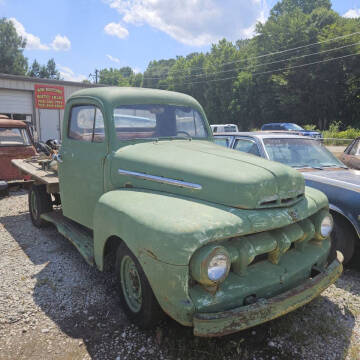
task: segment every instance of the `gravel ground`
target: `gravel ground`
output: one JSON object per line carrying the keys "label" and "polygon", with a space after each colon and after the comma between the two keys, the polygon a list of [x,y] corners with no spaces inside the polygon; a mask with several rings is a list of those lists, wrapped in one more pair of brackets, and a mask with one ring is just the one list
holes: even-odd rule
{"label": "gravel ground", "polygon": [[74,247],[52,227],[40,230],[32,226],[27,209],[27,196],[25,192],[19,191],[0,201],[0,359],[164,359],[264,359],[310,359],[335,359],[360,360],[360,266],[347,269],[338,281],[310,304],[284,317],[243,332],[217,339],[204,339],[194,337],[190,328],[182,327],[169,318],[152,331],[142,331],[129,323],[118,304],[114,278],[88,266]]}

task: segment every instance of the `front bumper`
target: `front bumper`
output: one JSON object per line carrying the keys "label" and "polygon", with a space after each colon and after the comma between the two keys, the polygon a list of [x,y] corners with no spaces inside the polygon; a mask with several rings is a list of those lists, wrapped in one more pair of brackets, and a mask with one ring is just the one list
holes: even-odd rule
{"label": "front bumper", "polygon": [[261,300],[254,304],[233,309],[228,311],[213,313],[199,313],[195,314],[193,319],[194,331],[194,335],[198,336],[207,337],[223,336],[229,334],[252,327],[279,317],[300,307],[311,301],[337,280],[342,272],[342,256],[339,252],[337,258],[324,271],[300,285],[279,295],[269,299]]}

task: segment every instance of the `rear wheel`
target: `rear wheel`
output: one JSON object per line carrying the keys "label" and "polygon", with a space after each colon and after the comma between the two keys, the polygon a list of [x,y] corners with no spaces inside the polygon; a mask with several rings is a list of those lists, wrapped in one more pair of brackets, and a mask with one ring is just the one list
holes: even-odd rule
{"label": "rear wheel", "polygon": [[44,213],[52,211],[52,202],[51,195],[47,193],[45,185],[32,185],[28,195],[30,216],[33,224],[37,227],[41,228],[49,225],[49,223],[42,219],[41,216]]}
{"label": "rear wheel", "polygon": [[338,214],[333,214],[334,222],[334,228],[331,235],[331,239],[332,243],[330,253],[334,253],[337,249],[339,251],[343,254],[344,258],[343,264],[347,264],[353,256],[355,249],[355,245],[356,237],[353,229],[350,223]]}
{"label": "rear wheel", "polygon": [[116,264],[116,273],[118,280],[118,284],[121,304],[128,318],[137,325],[143,328],[149,328],[153,327],[161,320],[163,313],[155,297],[141,265],[133,254],[123,242],[117,249]]}

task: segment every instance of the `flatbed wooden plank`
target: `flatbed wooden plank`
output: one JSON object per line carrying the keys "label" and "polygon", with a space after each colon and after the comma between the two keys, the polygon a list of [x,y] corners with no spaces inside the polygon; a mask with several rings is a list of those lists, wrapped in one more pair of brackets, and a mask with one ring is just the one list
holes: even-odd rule
{"label": "flatbed wooden plank", "polygon": [[58,176],[53,172],[42,170],[40,165],[35,161],[31,161],[24,159],[14,159],[11,161],[13,165],[20,169],[24,173],[32,176],[34,180],[38,180],[37,181],[42,183],[51,185],[56,184],[60,183],[59,182]]}

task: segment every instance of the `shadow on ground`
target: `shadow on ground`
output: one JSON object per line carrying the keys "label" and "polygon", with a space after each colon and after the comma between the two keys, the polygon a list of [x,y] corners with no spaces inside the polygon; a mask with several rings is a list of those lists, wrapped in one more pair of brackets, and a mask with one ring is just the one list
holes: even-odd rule
{"label": "shadow on ground", "polygon": [[[326,297],[320,297],[308,305],[281,318],[249,330],[225,337],[208,339],[194,337],[191,328],[182,327],[169,318],[153,330],[143,331],[130,324],[119,306],[117,298],[116,281],[111,275],[102,273],[87,265],[75,248],[52,227],[44,229],[38,229],[32,226],[29,215],[25,213],[20,215],[4,217],[1,222],[16,241],[33,264],[44,266],[35,276],[37,281],[33,294],[34,301],[49,318],[69,337],[83,340],[86,350],[93,359],[115,359],[116,357],[132,359],[142,358],[147,359],[254,359],[309,359],[316,353],[322,354],[321,343],[325,346],[330,341],[335,341],[338,345],[338,353],[334,354],[333,359],[341,358],[347,351],[351,332],[354,325],[354,319],[349,311],[340,307]],[[28,224],[26,231],[19,227],[19,222]]]}

